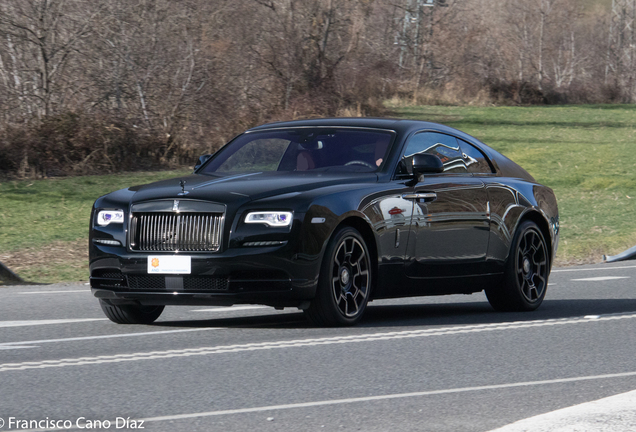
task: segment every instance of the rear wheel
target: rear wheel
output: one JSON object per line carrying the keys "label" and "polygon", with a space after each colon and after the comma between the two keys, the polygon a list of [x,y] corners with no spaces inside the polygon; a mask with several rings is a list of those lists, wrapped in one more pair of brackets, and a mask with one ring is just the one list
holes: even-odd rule
{"label": "rear wheel", "polygon": [[541,304],[546,294],[549,271],[549,258],[547,244],[540,230],[536,224],[530,221],[523,221],[519,227],[513,240],[513,246],[507,262],[502,285],[486,290],[487,297],[492,307],[499,311],[529,311],[537,309]]}
{"label": "rear wheel", "polygon": [[309,307],[305,312],[310,321],[319,326],[335,326],[352,325],[358,322],[361,318],[368,302],[372,280],[371,261],[368,249],[363,238],[358,231],[351,227],[343,227],[333,235],[326,249],[320,273],[316,296]]}
{"label": "rear wheel", "polygon": [[118,324],[149,324],[155,321],[161,314],[165,307],[166,306],[147,306],[125,305],[113,305],[104,300],[100,299],[100,305],[105,315],[112,321]]}

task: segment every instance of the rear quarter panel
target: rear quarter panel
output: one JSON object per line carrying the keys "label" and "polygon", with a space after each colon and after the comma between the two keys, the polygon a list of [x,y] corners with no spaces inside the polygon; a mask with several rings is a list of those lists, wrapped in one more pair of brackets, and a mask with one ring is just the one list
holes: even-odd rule
{"label": "rear quarter panel", "polygon": [[550,251],[552,261],[558,247],[558,208],[554,192],[548,187],[535,183],[531,183],[521,179],[501,178],[485,179],[490,204],[491,234],[489,242],[488,259],[502,265],[507,260],[513,238],[517,228],[524,219],[532,219],[541,228]]}

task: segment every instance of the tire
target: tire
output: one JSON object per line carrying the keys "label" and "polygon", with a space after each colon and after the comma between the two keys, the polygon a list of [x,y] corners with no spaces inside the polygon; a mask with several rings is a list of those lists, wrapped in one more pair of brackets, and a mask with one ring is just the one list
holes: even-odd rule
{"label": "tire", "polygon": [[537,225],[530,221],[523,221],[515,234],[501,285],[490,289],[486,289],[486,294],[489,302],[496,311],[513,311],[518,312],[536,310],[541,304],[546,294],[550,269],[549,262],[548,248],[544,237]]}
{"label": "tire", "polygon": [[100,305],[105,315],[113,322],[119,324],[151,324],[160,316],[165,307],[166,306],[154,306],[118,305],[113,305],[104,300],[100,299]]}
{"label": "tire", "polygon": [[356,324],[361,318],[367,306],[372,284],[371,258],[367,247],[363,238],[358,231],[351,227],[342,227],[334,233],[328,244],[324,256],[320,272],[316,296],[305,313],[309,320],[317,326],[348,326]]}

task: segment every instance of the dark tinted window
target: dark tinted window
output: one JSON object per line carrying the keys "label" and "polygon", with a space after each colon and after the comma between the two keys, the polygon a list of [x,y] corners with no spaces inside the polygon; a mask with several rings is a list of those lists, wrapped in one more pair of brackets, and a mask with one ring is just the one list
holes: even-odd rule
{"label": "dark tinted window", "polygon": [[258,139],[248,142],[228,157],[223,163],[218,166],[216,172],[221,173],[228,173],[250,171],[273,171],[277,170],[283,155],[287,149],[289,141],[277,138],[270,138],[266,139]]}
{"label": "dark tinted window", "polygon": [[458,139],[468,171],[468,172],[476,174],[492,174],[493,172],[491,167],[485,155],[480,150],[468,143],[460,139]]}
{"label": "dark tinted window", "polygon": [[206,174],[217,173],[221,174],[278,171],[332,171],[365,172],[376,171],[383,164],[394,136],[391,132],[367,129],[327,128],[293,128],[287,129],[246,133],[238,137],[214,155],[209,162],[198,172]]}
{"label": "dark tinted window", "polygon": [[430,153],[438,156],[444,165],[444,173],[466,173],[468,172],[462,156],[462,152],[456,139],[452,136],[434,132],[424,132],[414,135],[407,144],[404,156],[407,168],[410,164],[408,159],[414,155],[420,153]]}

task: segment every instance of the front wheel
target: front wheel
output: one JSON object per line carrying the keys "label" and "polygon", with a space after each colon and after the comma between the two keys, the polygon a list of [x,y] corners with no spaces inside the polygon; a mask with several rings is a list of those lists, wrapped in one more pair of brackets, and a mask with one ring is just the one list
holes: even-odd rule
{"label": "front wheel", "polygon": [[530,221],[524,221],[520,225],[515,235],[501,286],[485,290],[489,302],[496,311],[531,311],[537,309],[541,304],[546,294],[549,272],[549,260],[548,249],[545,239],[537,225]]}
{"label": "front wheel", "polygon": [[305,312],[310,321],[316,325],[323,326],[335,326],[352,325],[360,321],[369,299],[372,280],[371,259],[364,240],[358,231],[351,227],[343,227],[334,234],[329,242],[324,256],[319,278],[316,296],[309,307]]}
{"label": "front wheel", "polygon": [[161,314],[165,307],[164,305],[158,306],[114,305],[102,299],[99,299],[100,305],[105,315],[112,321],[118,324],[149,324],[155,321]]}

